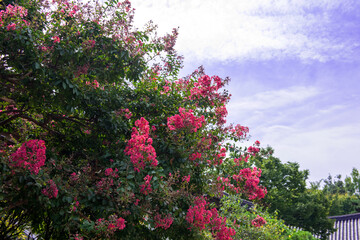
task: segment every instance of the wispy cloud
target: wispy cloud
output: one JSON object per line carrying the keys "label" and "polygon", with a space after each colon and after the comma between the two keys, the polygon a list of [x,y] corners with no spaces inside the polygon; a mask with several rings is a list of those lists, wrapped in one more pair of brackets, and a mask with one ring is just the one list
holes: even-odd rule
{"label": "wispy cloud", "polygon": [[248,110],[255,110],[253,111],[262,110],[268,110],[272,111],[279,108],[286,107],[292,104],[297,104],[316,96],[320,93],[319,90],[314,87],[294,86],[292,87],[278,90],[268,91],[258,93],[251,97],[241,98],[236,99],[235,101],[231,102],[229,108],[235,110],[235,109]]}
{"label": "wispy cloud", "polygon": [[175,1],[161,0],[150,0],[144,1],[136,0],[132,3],[137,10],[136,21],[140,25],[151,19],[160,26],[160,32],[169,32],[172,27],[180,26],[180,34],[177,49],[188,59],[199,59],[203,60],[216,59],[221,61],[255,59],[267,59],[293,57],[308,60],[326,61],[336,59],[347,60],[353,58],[353,52],[360,47],[354,32],[360,33],[356,23],[360,18],[358,11],[360,3],[355,0],[291,1],[287,0],[267,1],[258,0],[248,1],[231,0],[221,1],[179,0]]}
{"label": "wispy cloud", "polygon": [[348,175],[353,167],[358,167],[357,161],[353,156],[359,156],[360,152],[360,148],[358,148],[360,141],[358,137],[360,134],[360,124],[350,125],[345,124],[341,126],[331,127],[326,127],[316,130],[309,130],[305,128],[295,128],[278,126],[274,126],[264,130],[261,141],[266,145],[269,144],[275,149],[275,155],[284,161],[300,162],[302,169],[311,169],[310,181],[320,180],[322,178],[326,178],[329,173],[333,175],[342,174],[343,176]]}
{"label": "wispy cloud", "polygon": [[302,169],[311,169],[310,181],[314,181],[326,177],[328,173],[345,175],[350,173],[352,167],[356,167],[354,157],[360,154],[360,149],[357,147],[360,143],[360,127],[359,123],[360,115],[360,107],[351,105],[344,103],[335,103],[329,102],[325,104],[323,100],[329,95],[334,96],[331,92],[324,92],[315,87],[297,86],[277,90],[260,92],[254,95],[236,99],[229,107],[230,120],[235,121],[241,119],[241,124],[249,126],[251,135],[262,142],[264,146],[269,145],[275,149],[275,155],[284,161],[289,161],[300,162]]}

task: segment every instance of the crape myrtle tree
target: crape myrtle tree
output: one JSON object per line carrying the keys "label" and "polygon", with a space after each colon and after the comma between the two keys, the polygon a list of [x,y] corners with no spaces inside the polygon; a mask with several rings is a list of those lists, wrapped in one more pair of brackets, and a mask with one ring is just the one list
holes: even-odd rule
{"label": "crape myrtle tree", "polygon": [[[229,79],[206,75],[201,68],[183,79],[177,77],[183,61],[174,49],[178,30],[162,37],[156,36],[156,27],[150,21],[141,32],[132,26],[134,10],[128,1],[122,2],[111,0],[104,3],[60,0],[49,1],[37,0],[1,1],[0,22],[0,77],[1,81],[0,118],[0,177],[0,238],[9,239],[19,236],[26,230],[36,234],[39,239],[220,239],[231,239],[236,234],[216,206],[210,203],[225,190],[231,194],[254,200],[263,198],[267,190],[259,185],[260,168],[245,168],[239,164],[232,166],[229,172],[221,167],[223,162],[243,160],[229,158],[227,154],[232,141],[240,141],[248,137],[248,128],[238,125],[226,125],[226,106],[231,96],[223,88]],[[259,143],[240,151],[242,159],[259,152]],[[255,221],[263,224],[259,216]]]}

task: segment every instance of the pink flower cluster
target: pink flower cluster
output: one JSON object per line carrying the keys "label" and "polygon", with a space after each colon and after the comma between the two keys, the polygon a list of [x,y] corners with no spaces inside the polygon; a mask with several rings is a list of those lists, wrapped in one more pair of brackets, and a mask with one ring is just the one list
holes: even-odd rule
{"label": "pink flower cluster", "polygon": [[121,230],[125,228],[125,219],[124,219],[120,217],[121,218],[116,219],[116,220],[109,223],[108,226],[108,230],[113,231],[117,230]]}
{"label": "pink flower cluster", "polygon": [[218,125],[222,125],[226,123],[226,119],[225,119],[228,113],[225,105],[224,105],[217,107],[215,110],[216,117],[217,119],[217,123]]}
{"label": "pink flower cluster", "polygon": [[105,176],[118,177],[118,173],[117,175],[118,170],[116,167],[114,171],[112,168],[107,168],[105,171]]}
{"label": "pink flower cluster", "polygon": [[255,147],[251,146],[250,145],[247,149],[247,152],[254,156],[260,151],[260,148]]}
{"label": "pink flower cluster", "polygon": [[75,234],[74,236],[74,240],[83,240],[83,237],[79,234]]}
{"label": "pink flower cluster", "polygon": [[116,112],[117,115],[123,115],[126,117],[124,118],[130,119],[132,116],[132,114],[129,109],[125,108],[127,109],[121,109],[117,111]]}
{"label": "pink flower cluster", "polygon": [[248,160],[250,157],[250,155],[246,154],[244,155],[242,155],[238,158],[234,158],[234,161],[237,166],[239,166],[242,161],[247,162],[248,162]]}
{"label": "pink flower cluster", "polygon": [[257,216],[257,217],[251,221],[251,224],[256,227],[260,227],[266,224],[266,220],[262,217],[258,215]]}
{"label": "pink flower cluster", "polygon": [[183,176],[182,181],[185,182],[189,183],[190,181],[191,176],[189,175],[187,176]]}
{"label": "pink flower cluster", "polygon": [[180,107],[179,110],[179,114],[177,114],[171,117],[168,117],[167,121],[167,125],[170,130],[173,130],[185,128],[190,128],[191,132],[195,132],[201,127],[204,122],[205,124],[205,118],[203,115],[200,117],[195,117],[192,110],[191,109],[187,112],[185,109]]}
{"label": "pink flower cluster", "polygon": [[50,199],[52,198],[56,198],[58,194],[58,190],[56,185],[53,180],[49,180],[47,185],[46,188],[42,189],[42,191],[41,192]]}
{"label": "pink flower cluster", "polygon": [[102,179],[97,182],[96,183],[97,192],[99,193],[103,192],[107,192],[114,184],[114,182],[112,178],[100,178]]}
{"label": "pink flower cluster", "polygon": [[69,13],[69,17],[74,17],[74,16],[78,11],[79,10],[80,10],[78,6],[77,5],[73,5],[72,8],[72,9]]}
{"label": "pink flower cluster", "polygon": [[60,39],[59,36],[54,36],[52,37],[54,44],[59,43],[60,43]]}
{"label": "pink flower cluster", "polygon": [[[1,28],[4,24],[4,20],[10,19],[10,21],[17,17],[23,18],[23,17],[27,16],[28,11],[24,7],[16,5],[12,6],[14,5],[8,4],[10,5],[7,5],[6,9],[0,11],[0,26]],[[17,29],[16,28],[16,23],[12,22],[13,23],[8,24],[7,29],[8,31]],[[25,25],[29,25],[28,24],[24,19],[23,22]]]}
{"label": "pink flower cluster", "polygon": [[16,28],[16,24],[14,23],[12,23],[8,25],[7,28],[8,31],[14,31]]}
{"label": "pink flower cluster", "polygon": [[197,82],[195,82],[194,87],[190,90],[191,94],[190,99],[199,99],[204,98],[209,100],[212,101],[216,99],[219,99],[220,95],[217,92],[224,84],[221,79],[217,76],[214,76],[210,78],[208,75],[203,75],[203,76],[199,78]]}
{"label": "pink flower cluster", "polygon": [[36,140],[30,140],[26,142],[24,142],[20,148],[15,152],[11,154],[10,161],[10,166],[15,167],[22,167],[37,175],[41,167],[45,164],[46,156],[46,149],[45,142],[42,140],[38,140],[34,139]]}
{"label": "pink flower cluster", "polygon": [[247,168],[241,169],[238,175],[234,175],[232,176],[235,181],[240,182],[245,182],[242,191],[247,194],[250,200],[257,199],[255,198],[260,199],[264,197],[267,192],[266,188],[262,187],[264,186],[259,186],[260,179],[259,178],[261,175],[261,169],[254,167],[253,169]]}
{"label": "pink flower cluster", "polygon": [[95,224],[95,229],[102,229],[106,228],[106,232],[107,231],[111,234],[118,230],[122,230],[126,227],[125,222],[126,222],[125,219],[121,218],[122,217],[117,217],[117,215],[113,214],[115,215],[111,215],[108,219],[110,220],[106,220],[102,218],[97,219],[97,220]]}
{"label": "pink flower cluster", "polygon": [[106,177],[100,178],[102,179],[97,182],[96,183],[97,191],[98,193],[107,192],[113,185],[114,187],[114,179],[112,178],[117,178],[118,176],[117,171],[118,173],[118,169],[116,167],[114,171],[112,168],[107,168],[104,173]]}
{"label": "pink flower cluster", "polygon": [[75,75],[75,77],[79,77],[81,75],[86,75],[88,72],[88,70],[90,66],[89,64],[85,64],[85,65],[80,66],[77,68],[77,72],[73,75]]}
{"label": "pink flower cluster", "polygon": [[124,151],[126,155],[129,155],[135,171],[140,172],[140,170],[145,169],[146,163],[150,163],[151,167],[155,167],[158,165],[158,161],[156,159],[156,154],[155,150],[152,145],[152,138],[149,137],[149,133],[150,129],[149,122],[142,117],[140,120],[135,120],[135,126],[132,130],[131,138],[128,142],[126,147]]}
{"label": "pink flower cluster", "polygon": [[165,230],[169,228],[173,222],[173,219],[169,213],[166,217],[163,218],[162,219],[160,214],[157,214],[154,218],[155,224],[155,228],[161,228],[165,229]]}
{"label": "pink flower cluster", "polygon": [[14,17],[18,16],[22,18],[26,16],[27,16],[28,11],[24,7],[16,5],[14,6],[10,4],[8,6],[7,4],[6,10],[1,10],[0,13],[0,17],[3,18],[10,17]]}
{"label": "pink flower cluster", "polygon": [[231,236],[233,236],[236,234],[234,229],[226,227],[226,218],[219,216],[216,208],[209,210],[206,209],[207,205],[206,200],[198,197],[195,201],[193,206],[188,209],[186,217],[186,221],[192,225],[190,228],[196,228],[202,230],[206,228],[211,231],[214,238],[220,240],[232,240]]}
{"label": "pink flower cluster", "polygon": [[151,184],[150,182],[152,178],[152,176],[148,175],[144,178],[145,183],[140,185],[140,192],[144,194],[145,195],[147,195],[152,192]]}
{"label": "pink flower cluster", "polygon": [[85,50],[86,49],[91,49],[95,47],[96,41],[94,40],[87,40],[82,43],[82,44]]}
{"label": "pink flower cluster", "polygon": [[216,185],[219,192],[219,193],[223,193],[224,192],[226,188],[236,192],[237,193],[239,193],[241,189],[240,187],[233,186],[235,185],[231,183],[231,179],[230,179],[226,177],[222,177],[218,176]]}
{"label": "pink flower cluster", "polygon": [[220,153],[216,154],[216,156],[212,161],[208,160],[208,164],[216,166],[217,165],[221,165],[223,161],[223,160],[226,156],[226,150],[225,148],[221,148],[220,151]]}
{"label": "pink flower cluster", "polygon": [[191,161],[195,161],[196,159],[200,159],[202,155],[201,153],[197,152],[190,154],[189,160],[190,158]]}
{"label": "pink flower cluster", "polygon": [[71,182],[75,183],[76,182],[79,180],[79,175],[77,175],[74,171],[70,176],[70,178],[69,178]]}
{"label": "pink flower cluster", "polygon": [[95,79],[92,84],[90,81],[86,81],[86,85],[90,85],[91,86],[92,85],[94,89],[96,89],[100,87],[99,82]]}
{"label": "pink flower cluster", "polygon": [[192,225],[192,227],[194,227],[201,230],[205,229],[206,225],[210,223],[212,215],[211,211],[205,209],[207,204],[205,199],[201,198],[197,198],[194,203],[196,205],[190,207],[187,212],[186,219],[186,221]]}
{"label": "pink flower cluster", "polygon": [[215,239],[220,240],[232,240],[231,236],[233,236],[236,234],[235,230],[229,227],[226,227],[226,218],[224,217],[219,216],[216,208],[212,208],[214,209],[211,209],[212,214],[213,214],[211,223],[210,224],[210,230],[212,234]]}
{"label": "pink flower cluster", "polygon": [[249,132],[249,128],[244,126],[242,126],[239,124],[237,124],[234,129],[231,125],[229,130],[233,136],[234,137],[237,139],[241,140],[246,138]]}
{"label": "pink flower cluster", "polygon": [[260,147],[260,143],[259,141],[255,141],[254,146],[250,146],[247,148],[247,152],[252,155],[255,156],[260,150],[259,145]]}
{"label": "pink flower cluster", "polygon": [[164,50],[168,52],[171,52],[175,50],[173,48],[175,44],[178,35],[178,31],[175,27],[174,29],[173,27],[172,34],[167,34],[167,35],[163,37],[164,45]]}

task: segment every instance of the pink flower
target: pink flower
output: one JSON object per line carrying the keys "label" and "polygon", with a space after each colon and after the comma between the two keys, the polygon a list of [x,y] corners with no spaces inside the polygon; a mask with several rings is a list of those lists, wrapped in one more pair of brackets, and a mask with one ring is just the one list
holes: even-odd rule
{"label": "pink flower", "polygon": [[42,193],[46,196],[51,199],[52,198],[56,198],[58,194],[58,190],[56,185],[53,180],[49,180],[47,185],[46,188],[42,189]]}
{"label": "pink flower", "polygon": [[60,43],[60,38],[57,36],[53,36],[52,38],[54,43]]}
{"label": "pink flower", "polygon": [[79,179],[79,177],[74,171],[70,176],[70,181],[75,182]]}
{"label": "pink flower", "polygon": [[82,44],[85,49],[91,49],[95,47],[96,41],[94,40],[86,40],[88,41],[84,41]]}
{"label": "pink flower", "polygon": [[45,142],[42,140],[30,140],[26,142],[22,144],[22,145],[15,153],[11,154],[10,159],[10,166],[15,167],[21,167],[27,169],[32,173],[36,175],[37,175],[40,169],[45,163],[46,155],[46,151]]}
{"label": "pink flower", "polygon": [[8,25],[7,28],[8,31],[15,30],[16,28],[16,24],[14,23],[12,23]]}
{"label": "pink flower", "polygon": [[192,153],[189,158],[191,161],[195,161],[196,159],[200,159],[202,155],[201,153],[197,152],[193,153]]}
{"label": "pink flower", "polygon": [[94,89],[99,88],[99,84],[97,80],[95,80],[94,79],[93,84]]}
{"label": "pink flower", "polygon": [[248,152],[249,153],[254,156],[260,151],[260,148],[249,146],[247,150]]}
{"label": "pink flower", "polygon": [[266,222],[264,218],[259,216],[258,214],[257,217],[251,221],[251,224],[256,227],[260,227],[266,224]]}
{"label": "pink flower", "polygon": [[206,229],[210,231],[212,235],[215,239],[224,240],[232,240],[231,236],[233,236],[236,234],[235,230],[226,226],[226,218],[219,216],[216,208],[210,209],[212,210],[207,210],[207,204],[205,199],[197,197],[195,201],[193,206],[188,209],[186,217],[186,221],[192,226],[189,228],[196,228],[200,230]]}
{"label": "pink flower", "polygon": [[248,133],[249,133],[249,128],[244,126],[242,126],[238,124],[237,124],[234,129],[231,125],[230,133],[231,132],[234,138],[235,137],[237,139],[242,139],[246,138]]}
{"label": "pink flower", "polygon": [[190,181],[190,177],[191,177],[189,174],[188,176],[184,176],[182,180],[183,180],[184,183],[186,181],[188,184]]}
{"label": "pink flower", "polygon": [[155,167],[159,164],[156,158],[156,154],[155,150],[152,145],[152,140],[149,136],[150,127],[148,121],[143,118],[135,121],[135,126],[132,130],[131,138],[128,142],[126,147],[124,151],[126,155],[129,155],[131,161],[134,166],[134,170],[138,172],[146,167],[147,164],[149,164],[153,167]]}
{"label": "pink flower", "polygon": [[193,113],[193,110],[186,111],[185,109],[180,107],[179,110],[179,114],[177,114],[167,119],[167,125],[170,130],[174,130],[178,129],[189,128],[191,132],[195,132],[205,123],[205,119],[203,115],[200,117],[195,117]]}
{"label": "pink flower", "polygon": [[262,186],[259,186],[260,179],[259,178],[261,175],[261,169],[255,167],[252,169],[248,168],[242,169],[240,170],[238,175],[233,175],[232,177],[236,182],[241,183],[242,186],[243,184],[242,191],[247,194],[249,199],[252,200],[257,198],[258,199],[264,198],[264,197],[267,192],[266,188]]}
{"label": "pink flower", "polygon": [[118,177],[118,173],[117,175],[118,170],[117,167],[114,171],[112,168],[107,168],[105,171],[105,175],[107,176]]}
{"label": "pink flower", "polygon": [[169,228],[173,222],[173,219],[169,213],[166,217],[163,218],[162,219],[160,214],[157,214],[154,218],[155,224],[155,228],[161,228],[165,229],[165,230]]}
{"label": "pink flower", "polygon": [[77,234],[74,236],[74,240],[83,240],[83,237],[81,235]]}
{"label": "pink flower", "polygon": [[120,219],[119,217],[116,221],[116,225],[117,229],[121,230],[125,228],[126,227],[125,224],[125,219],[124,219],[120,217]]}
{"label": "pink flower", "polygon": [[140,185],[140,192],[144,194],[145,195],[147,195],[152,192],[152,190],[150,182],[152,178],[152,176],[148,175],[144,178],[145,182],[144,184]]}

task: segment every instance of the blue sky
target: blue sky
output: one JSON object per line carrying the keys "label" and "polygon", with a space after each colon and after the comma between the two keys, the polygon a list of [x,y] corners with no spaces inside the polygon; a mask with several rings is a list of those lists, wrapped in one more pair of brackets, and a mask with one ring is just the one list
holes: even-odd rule
{"label": "blue sky", "polygon": [[310,169],[310,180],[314,181],[335,174],[348,175],[353,167],[360,169],[359,159],[360,151],[360,2],[356,0],[333,0],[301,1],[279,0],[275,1],[251,0],[202,1],[198,0],[135,0],[131,2],[135,10],[135,24],[140,28],[150,19],[159,26],[159,34],[170,32],[173,27],[180,27],[176,48],[185,58],[184,76],[202,64],[209,75],[228,76],[232,79],[228,88],[233,97],[228,107],[228,122],[239,123],[249,127],[252,137],[251,141],[260,140],[263,146],[269,145],[275,149],[275,155],[285,162],[291,161],[300,163],[301,169]]}

